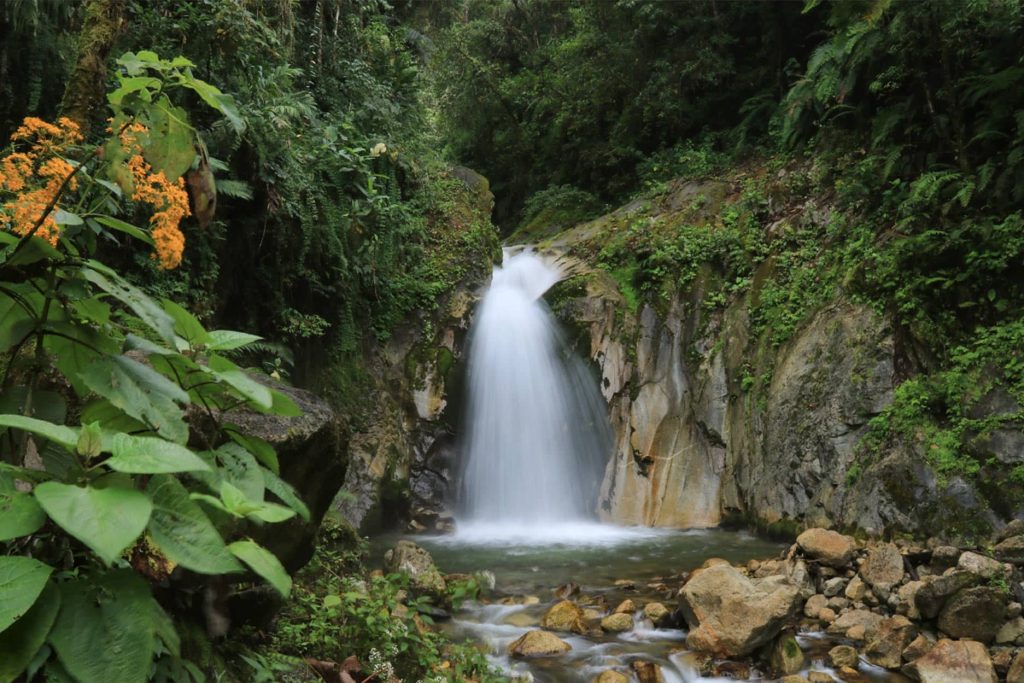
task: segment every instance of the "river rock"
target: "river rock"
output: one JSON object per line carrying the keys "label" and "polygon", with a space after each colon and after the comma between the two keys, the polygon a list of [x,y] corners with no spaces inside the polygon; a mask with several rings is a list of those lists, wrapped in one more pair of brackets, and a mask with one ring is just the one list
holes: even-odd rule
{"label": "river rock", "polygon": [[1024,564],[1024,535],[1017,535],[1006,539],[999,543],[994,549],[994,555],[999,560],[1016,564]]}
{"label": "river rock", "polygon": [[938,546],[933,549],[931,561],[931,568],[934,573],[939,574],[943,573],[945,570],[956,566],[961,553],[960,549],[952,546]]}
{"label": "river rock", "polygon": [[629,683],[629,678],[625,675],[617,671],[612,670],[608,670],[603,672],[594,679],[593,683]]}
{"label": "river rock", "polygon": [[865,650],[865,657],[873,664],[889,669],[899,669],[903,663],[902,656],[905,649],[917,635],[917,628],[910,620],[903,616],[896,616],[879,622],[874,639],[870,642]]}
{"label": "river rock", "polygon": [[903,614],[911,619],[920,619],[921,615],[916,603],[916,594],[925,584],[921,581],[910,581],[899,588],[897,595],[897,600],[896,609],[898,613]]}
{"label": "river rock", "polygon": [[919,633],[915,639],[905,648],[902,654],[903,661],[911,662],[927,654],[935,646],[935,641],[924,634]]}
{"label": "river rock", "polygon": [[840,568],[849,564],[852,560],[856,547],[856,543],[854,539],[831,530],[813,528],[805,531],[797,537],[796,543],[807,556],[829,566]]}
{"label": "river rock", "polygon": [[978,586],[961,590],[944,605],[938,617],[937,625],[944,633],[955,638],[970,638],[985,643],[992,642],[1004,621],[1006,597],[1004,593],[997,589],[987,586]]}
{"label": "river rock", "polygon": [[659,626],[667,622],[672,615],[665,605],[659,602],[651,602],[644,606],[644,614],[655,626]]}
{"label": "river rock", "polygon": [[860,577],[873,588],[887,593],[903,579],[904,565],[902,554],[892,542],[873,546],[869,551],[866,559],[859,571]]}
{"label": "river rock", "polygon": [[537,626],[539,621],[537,617],[526,612],[516,612],[503,619],[504,623],[510,625],[520,628],[525,628]]}
{"label": "river rock", "polygon": [[821,610],[827,608],[828,604],[828,599],[823,595],[817,594],[809,598],[805,604],[804,609],[804,613],[808,618],[818,619]]}
{"label": "river rock", "polygon": [[963,553],[960,557],[958,563],[957,568],[977,575],[987,580],[998,577],[1007,578],[1012,570],[1005,564],[989,557],[976,553],[968,551]]}
{"label": "river rock", "polygon": [[999,644],[1012,644],[1024,635],[1024,618],[1019,616],[1004,623],[995,636],[995,642]]}
{"label": "river rock", "polygon": [[633,600],[629,599],[624,599],[613,611],[613,613],[622,613],[633,614],[637,609],[635,604]]}
{"label": "river rock", "polygon": [[574,603],[568,600],[562,600],[548,609],[541,621],[543,627],[554,631],[571,632],[582,634],[586,633],[587,629],[584,622],[584,614],[582,609]]}
{"label": "river rock", "polygon": [[1024,683],[1024,651],[1020,651],[1015,657],[1006,675],[1006,683]]}
{"label": "river rock", "polygon": [[660,667],[655,663],[639,660],[632,662],[632,667],[639,683],[666,683]]}
{"label": "river rock", "polygon": [[800,606],[799,589],[783,577],[770,577],[762,579],[750,579],[731,566],[721,565],[705,569],[687,583],[681,591],[681,607],[691,630],[687,639],[688,647],[724,657],[744,656],[771,641]]}
{"label": "river rock", "polygon": [[853,602],[863,602],[867,591],[867,586],[860,576],[855,576],[847,585],[844,591],[845,597]]}
{"label": "river rock", "polygon": [[848,580],[843,577],[833,577],[824,582],[822,592],[825,597],[829,598],[840,595],[845,590]]}
{"label": "river rock", "polygon": [[943,638],[929,652],[906,667],[907,673],[922,683],[998,683],[997,676],[985,646],[976,641],[964,640],[954,641]]}
{"label": "river rock", "polygon": [[827,629],[828,634],[844,636],[854,640],[872,640],[883,617],[867,610],[853,610],[840,615]]}
{"label": "river rock", "polygon": [[980,582],[980,577],[967,571],[957,570],[939,577],[929,577],[925,580],[925,584],[915,594],[915,603],[922,616],[927,619],[936,618],[946,601],[961,589],[975,585]]}
{"label": "river rock", "polygon": [[859,659],[858,654],[856,649],[847,645],[839,645],[830,649],[828,653],[828,659],[834,667],[842,667],[847,666],[852,667],[856,667]]}
{"label": "river rock", "polygon": [[783,633],[776,640],[771,649],[770,658],[770,666],[776,676],[786,676],[798,672],[803,666],[805,659],[802,651],[793,633]]}
{"label": "river rock", "polygon": [[570,645],[553,634],[542,630],[531,630],[510,644],[507,651],[513,656],[522,657],[528,657],[551,656],[561,654],[572,649]]}
{"label": "river rock", "polygon": [[602,619],[600,623],[602,630],[609,632],[625,632],[633,629],[634,625],[634,620],[632,614],[619,612],[620,613],[614,613]]}
{"label": "river rock", "polygon": [[395,547],[385,554],[385,567],[389,573],[400,573],[409,577],[414,590],[436,596],[443,594],[446,590],[446,582],[434,563],[428,551],[410,541],[402,540],[397,543]]}
{"label": "river rock", "polygon": [[996,541],[1000,542],[1014,536],[1024,535],[1024,519],[1013,519],[996,535]]}

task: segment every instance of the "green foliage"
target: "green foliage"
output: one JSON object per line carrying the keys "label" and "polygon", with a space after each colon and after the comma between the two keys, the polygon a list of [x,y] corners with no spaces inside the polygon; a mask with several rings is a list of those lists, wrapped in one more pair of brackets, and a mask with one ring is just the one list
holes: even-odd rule
{"label": "green foliage", "polygon": [[[64,217],[51,245],[28,230],[19,238],[5,231],[0,249],[0,307],[7,319],[0,407],[0,538],[5,550],[0,560],[0,681],[14,681],[28,666],[42,667],[48,679],[81,681],[204,680],[198,669],[184,661],[173,618],[153,596],[150,580],[165,580],[176,564],[198,573],[234,575],[228,582],[260,577],[286,596],[291,580],[274,556],[246,537],[259,526],[310,513],[292,489],[278,477],[272,448],[224,421],[235,408],[295,416],[299,410],[286,396],[256,381],[222,354],[258,340],[257,336],[225,330],[207,331],[194,316],[172,301],[159,302],[96,257],[101,242],[147,234],[109,214],[127,212],[120,189],[103,177],[122,160],[84,150],[70,150],[75,183],[65,182],[51,198]],[[165,95],[176,86],[191,89],[229,117],[230,98],[192,76],[186,60],[163,61],[150,52],[121,57],[122,78],[112,97],[117,125],[112,137],[141,120],[152,124],[141,153],[170,174],[193,162],[197,141],[189,124]],[[180,590],[172,583],[164,587],[168,609],[187,609],[195,590]],[[174,130],[159,123],[164,115],[175,116]]]}
{"label": "green foliage", "polygon": [[598,215],[603,207],[599,200],[592,194],[569,185],[551,186],[533,194],[525,202],[522,212],[522,219],[519,226],[510,241],[538,240],[543,236],[556,233],[575,224],[583,222]]}
{"label": "green foliage", "polygon": [[[481,653],[470,645],[454,645],[443,635],[430,629],[429,599],[409,597],[408,580],[399,575],[362,577],[342,572],[343,568],[356,569],[360,568],[359,549],[334,546],[322,541],[312,562],[298,575],[293,596],[281,618],[271,648],[296,657],[314,656],[338,662],[355,653],[367,672],[385,679],[390,672],[403,679],[459,682],[472,679],[485,682],[504,680],[492,671]],[[479,588],[473,580],[454,585],[452,597],[459,600],[472,597]]]}

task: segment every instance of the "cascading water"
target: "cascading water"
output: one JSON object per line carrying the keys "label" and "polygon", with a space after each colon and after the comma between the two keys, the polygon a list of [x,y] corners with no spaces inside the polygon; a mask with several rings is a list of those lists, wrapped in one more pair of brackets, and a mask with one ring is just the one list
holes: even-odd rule
{"label": "cascading water", "polygon": [[593,518],[600,475],[609,452],[609,427],[596,382],[580,359],[569,350],[548,307],[540,297],[562,277],[559,269],[528,249],[514,254],[506,250],[502,265],[494,270],[492,282],[480,305],[474,321],[469,347],[468,396],[462,451],[463,469],[460,527],[486,528],[493,537],[506,536],[524,528],[538,530],[549,525],[582,522]]}

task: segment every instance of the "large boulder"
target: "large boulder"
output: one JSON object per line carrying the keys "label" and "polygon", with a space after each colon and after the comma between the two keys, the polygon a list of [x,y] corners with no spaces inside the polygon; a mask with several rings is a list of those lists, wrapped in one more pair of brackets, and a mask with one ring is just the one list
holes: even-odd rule
{"label": "large boulder", "polygon": [[998,683],[998,679],[990,658],[985,646],[979,642],[967,640],[955,641],[944,639],[938,642],[927,654],[908,665],[907,672],[922,683]]}
{"label": "large boulder", "polygon": [[960,590],[980,583],[981,578],[977,575],[967,571],[958,570],[933,579],[925,579],[925,583],[914,595],[914,602],[922,617],[929,619],[936,618],[946,601]]}
{"label": "large boulder", "polygon": [[957,567],[962,570],[970,572],[977,575],[986,580],[994,579],[998,577],[1005,578],[1009,577],[1011,570],[1008,565],[987,556],[972,552],[964,552],[959,558]]}
{"label": "large boulder", "polygon": [[435,565],[428,551],[410,541],[403,540],[398,542],[396,546],[385,554],[385,567],[388,572],[404,574],[410,578],[412,588],[416,591],[430,595],[439,596],[447,590],[445,579]]}
{"label": "large boulder", "polygon": [[887,543],[874,546],[869,550],[866,560],[860,569],[860,575],[866,583],[876,590],[889,591],[902,580],[904,568],[903,558],[899,550],[894,544]]}
{"label": "large boulder", "polygon": [[801,606],[799,589],[783,577],[769,577],[762,579],[750,579],[731,566],[720,565],[705,569],[687,583],[680,592],[682,611],[691,628],[686,642],[690,648],[722,657],[745,656],[771,641]]}
{"label": "large boulder", "polygon": [[829,566],[839,568],[844,567],[852,561],[856,546],[854,539],[831,530],[813,528],[805,531],[798,536],[796,540],[797,544],[807,556]]}
{"label": "large boulder", "polygon": [[1007,538],[998,544],[994,549],[994,555],[999,560],[1016,564],[1024,564],[1024,534]]}
{"label": "large boulder", "polygon": [[889,669],[898,669],[903,665],[902,654],[917,635],[917,628],[910,620],[902,616],[896,616],[879,622],[876,630],[874,639],[870,642],[865,650],[865,657],[873,664]]}
{"label": "large boulder", "polygon": [[223,420],[237,425],[241,433],[257,437],[269,443],[276,451],[282,479],[291,484],[310,510],[310,518],[308,522],[297,516],[281,524],[268,525],[250,531],[254,538],[274,553],[289,572],[297,571],[310,560],[315,549],[316,534],[324,516],[341,486],[346,470],[344,439],[338,418],[328,402],[310,392],[285,385],[260,375],[258,381],[286,395],[300,408],[301,415],[290,417],[267,414],[245,409],[237,409],[224,413]]}
{"label": "large boulder", "polygon": [[517,657],[535,657],[559,655],[572,649],[570,645],[553,634],[542,630],[532,630],[511,643],[507,649],[510,654]]}
{"label": "large boulder", "polygon": [[1003,592],[990,586],[978,586],[976,587],[963,589],[946,602],[939,615],[937,624],[940,630],[953,638],[969,638],[985,643],[992,642],[1005,620],[1007,598]]}

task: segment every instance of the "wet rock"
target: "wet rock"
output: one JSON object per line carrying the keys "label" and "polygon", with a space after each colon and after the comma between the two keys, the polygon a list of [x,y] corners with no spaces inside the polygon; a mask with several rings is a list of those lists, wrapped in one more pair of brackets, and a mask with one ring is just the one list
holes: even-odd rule
{"label": "wet rock", "polygon": [[594,679],[593,683],[629,683],[629,678],[625,675],[617,671],[612,670],[608,670],[603,672]]}
{"label": "wet rock", "polygon": [[630,599],[626,599],[621,602],[613,611],[613,613],[622,613],[633,614],[637,609],[634,601]]}
{"label": "wet rock", "polygon": [[856,667],[859,660],[858,654],[856,649],[847,645],[838,645],[829,650],[828,655],[828,659],[831,664],[836,667]]}
{"label": "wet rock", "polygon": [[875,589],[888,592],[902,580],[904,567],[903,558],[898,548],[893,543],[887,543],[874,546],[869,551],[865,562],[860,568],[859,573],[865,582]]}
{"label": "wet rock", "polygon": [[661,668],[655,663],[638,660],[632,663],[632,668],[639,683],[665,683]]}
{"label": "wet rock", "polygon": [[534,630],[528,632],[510,644],[508,648],[509,655],[520,657],[535,657],[559,655],[572,649],[570,645],[553,634],[542,630]]}
{"label": "wet rock", "polygon": [[997,683],[998,679],[987,651],[981,643],[968,640],[954,641],[943,638],[927,654],[906,666],[906,672],[921,683]]}
{"label": "wet rock", "polygon": [[979,576],[985,579],[992,579],[998,577],[1007,578],[1012,570],[1006,565],[994,559],[969,551],[963,553],[960,557],[957,566],[958,569],[970,572]]}
{"label": "wet rock", "polygon": [[800,606],[799,589],[782,577],[770,577],[762,579],[750,579],[730,566],[722,565],[705,569],[687,583],[681,591],[681,607],[691,628],[687,641],[690,648],[724,657],[734,657],[746,655],[771,641]]}
{"label": "wet rock", "polygon": [[853,610],[840,615],[827,629],[828,634],[844,636],[854,640],[872,640],[883,617],[867,610]]}
{"label": "wet rock", "polygon": [[997,632],[995,638],[995,642],[999,644],[1008,644],[1013,643],[1024,635],[1024,618],[1019,616],[1006,622]]}
{"label": "wet rock", "polygon": [[786,675],[780,679],[779,683],[808,683],[808,679],[801,675],[797,675]]}
{"label": "wet rock", "polygon": [[1000,542],[994,549],[994,556],[999,560],[1016,564],[1024,564],[1024,535],[1016,535],[1008,538]]}
{"label": "wet rock", "polygon": [[1024,651],[1022,651],[1016,655],[1006,675],[1006,683],[1024,683]]}
{"label": "wet rock", "polygon": [[588,631],[584,623],[584,614],[582,609],[571,601],[562,600],[547,610],[540,623],[543,627],[554,631],[573,632],[583,634]]}
{"label": "wet rock", "polygon": [[526,612],[517,612],[508,616],[504,619],[504,623],[521,628],[525,628],[537,626],[540,620],[537,617]]}
{"label": "wet rock", "polygon": [[937,625],[944,633],[955,638],[970,638],[985,643],[992,642],[1003,623],[1006,599],[1005,594],[997,589],[985,585],[961,590],[946,602],[939,615]]}
{"label": "wet rock", "polygon": [[827,607],[819,611],[818,618],[819,620],[828,624],[833,623],[837,618],[837,613],[832,609]]}
{"label": "wet rock", "polygon": [[604,612],[600,610],[593,608],[589,607],[585,607],[583,610],[583,617],[586,621],[590,622],[595,621],[600,621],[604,616]]}
{"label": "wet rock", "polygon": [[935,641],[924,634],[918,634],[916,638],[905,648],[902,654],[903,661],[911,662],[927,654],[935,646]]}
{"label": "wet rock", "polygon": [[901,615],[879,622],[874,638],[865,649],[865,656],[870,663],[889,669],[898,669],[903,665],[902,655],[905,649],[917,635],[917,627],[908,619]]}
{"label": "wet rock", "polygon": [[807,556],[829,566],[840,568],[851,562],[856,546],[854,539],[831,530],[813,528],[805,531],[797,537],[796,543]]}
{"label": "wet rock", "polygon": [[819,618],[819,614],[821,610],[827,608],[828,600],[824,595],[814,595],[807,600],[804,607],[804,613],[807,617],[815,619]]}
{"label": "wet rock", "polygon": [[634,625],[634,621],[632,613],[614,613],[601,620],[600,625],[602,630],[609,632],[625,632],[633,629]]}
{"label": "wet rock", "polygon": [[651,602],[644,606],[644,615],[656,626],[660,626],[666,623],[670,620],[671,614],[669,610],[660,602]]}
{"label": "wet rock", "polygon": [[980,582],[980,577],[969,572],[957,570],[948,574],[928,580],[917,592],[915,596],[915,603],[922,616],[927,619],[936,618],[947,600],[960,590],[975,585]]}
{"label": "wet rock", "polygon": [[792,633],[783,633],[776,640],[771,649],[770,658],[771,669],[776,676],[787,676],[798,672],[803,666],[805,659],[796,639]]}
{"label": "wet rock", "polygon": [[808,672],[807,679],[810,683],[834,683],[835,679],[829,674],[825,672],[816,671]]}
{"label": "wet rock", "polygon": [[395,547],[385,554],[385,567],[388,572],[404,574],[410,578],[411,586],[415,591],[437,596],[443,594],[446,589],[446,582],[434,563],[428,551],[412,542],[403,540],[398,542]]}

